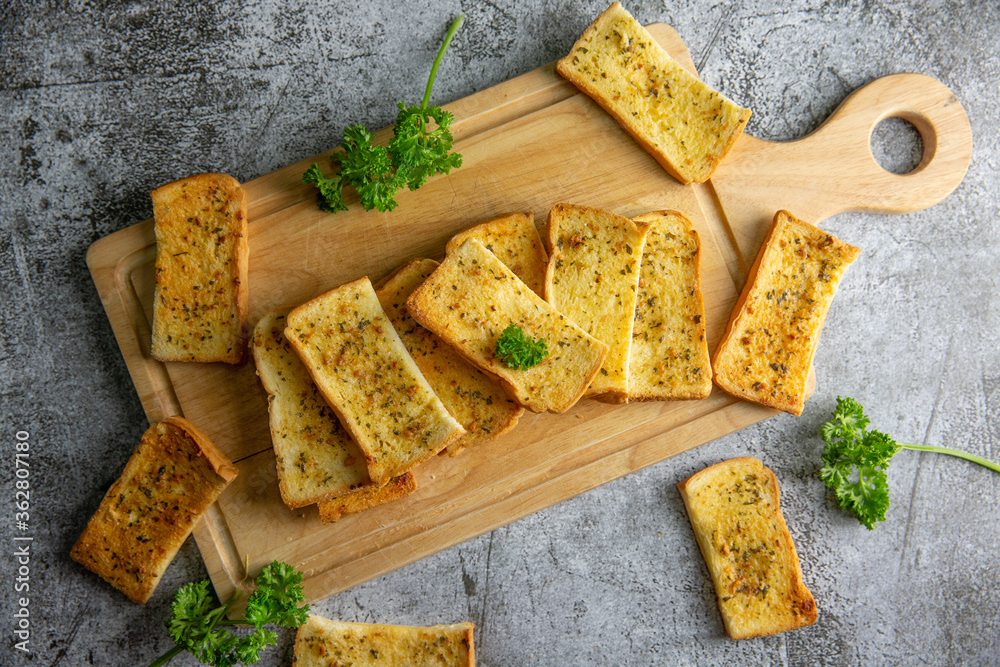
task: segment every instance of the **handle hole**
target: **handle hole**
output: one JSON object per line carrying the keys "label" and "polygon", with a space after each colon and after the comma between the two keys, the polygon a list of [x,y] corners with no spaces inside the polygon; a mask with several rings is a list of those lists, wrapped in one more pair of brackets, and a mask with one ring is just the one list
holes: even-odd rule
{"label": "handle hole", "polygon": [[887,117],[877,124],[871,134],[870,147],[873,157],[882,168],[891,173],[901,175],[907,174],[915,170],[921,163],[924,152],[924,143],[918,129],[906,119],[899,117]]}

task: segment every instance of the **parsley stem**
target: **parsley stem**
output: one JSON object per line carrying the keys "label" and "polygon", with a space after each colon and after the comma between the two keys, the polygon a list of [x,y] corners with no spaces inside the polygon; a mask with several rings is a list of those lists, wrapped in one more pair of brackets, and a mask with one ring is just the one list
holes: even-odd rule
{"label": "parsley stem", "polygon": [[155,660],[149,667],[161,667],[165,665],[177,655],[185,650],[185,648],[178,644]]}
{"label": "parsley stem", "polygon": [[431,91],[436,75],[437,70],[444,55],[449,46],[452,39],[464,20],[464,14],[460,14],[451,25],[439,50],[432,66],[421,105],[421,109],[425,109],[428,107]]}
{"label": "parsley stem", "polygon": [[907,444],[903,443],[898,443],[901,448],[949,455],[964,459],[978,464],[994,471],[1000,473],[1000,464],[988,460],[973,454],[959,450],[936,446]]}

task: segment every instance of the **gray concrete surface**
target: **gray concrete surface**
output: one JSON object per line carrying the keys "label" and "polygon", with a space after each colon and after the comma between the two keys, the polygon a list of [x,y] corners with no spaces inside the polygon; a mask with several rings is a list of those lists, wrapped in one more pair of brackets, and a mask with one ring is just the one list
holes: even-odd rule
{"label": "gray concrete surface", "polygon": [[[912,70],[938,77],[956,93],[971,119],[975,144],[970,171],[954,195],[930,210],[902,216],[843,214],[827,221],[826,228],[864,250],[837,296],[816,360],[819,388],[801,417],[780,416],[667,461],[317,604],[314,611],[341,619],[415,624],[473,620],[481,666],[749,664],[816,665],[1000,665],[1000,476],[957,459],[904,451],[892,462],[889,520],[870,533],[829,504],[817,473],[822,442],[815,435],[841,393],[861,399],[878,427],[905,442],[951,445],[1000,460],[1000,142],[996,126],[1000,92],[1000,11],[996,2],[711,3],[625,3],[642,22],[669,22],[685,38],[705,80],[756,110],[747,131],[772,141],[795,139],[816,128],[850,91],[881,75]],[[434,53],[448,21],[463,10],[469,17],[440,73],[433,101],[447,103],[562,56],[604,3],[559,1],[300,3],[267,0],[15,2],[0,5],[0,387],[3,425],[0,665],[144,665],[170,645],[164,627],[173,590],[206,574],[193,541],[186,543],[150,604],[136,606],[70,561],[67,552],[145,428],[144,416],[86,268],[84,254],[92,241],[151,216],[148,190],[164,182],[199,171],[225,171],[245,181],[333,146],[351,121],[379,128],[392,121],[395,100],[418,100]],[[815,627],[739,644],[726,639],[706,572],[673,484],[708,464],[736,455],[759,456],[780,478],[785,512],[821,615]],[[31,654],[15,652],[14,440],[19,429],[31,433],[32,553],[30,568]],[[920,151],[905,123],[889,123],[875,134],[876,150],[894,170],[906,170]],[[261,665],[291,664],[291,635],[285,631]]]}

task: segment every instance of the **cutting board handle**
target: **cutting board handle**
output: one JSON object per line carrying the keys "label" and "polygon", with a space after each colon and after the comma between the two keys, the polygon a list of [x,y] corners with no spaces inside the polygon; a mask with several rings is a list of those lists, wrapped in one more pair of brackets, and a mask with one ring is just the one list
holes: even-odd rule
{"label": "cutting board handle", "polygon": [[[969,120],[958,98],[940,81],[922,74],[904,73],[880,78],[853,92],[815,132],[794,143],[809,160],[810,171],[828,175],[824,179],[831,197],[821,217],[848,210],[887,213],[905,213],[929,207],[941,201],[957,187],[966,173],[972,154],[972,135]],[[876,127],[883,119],[897,117],[910,122],[919,132],[923,145],[922,159],[913,170],[905,174],[895,174],[882,168],[871,153],[871,137]]]}
{"label": "cutting board handle", "polygon": [[[797,141],[769,142],[743,134],[711,180],[716,200],[743,260],[749,264],[756,255],[776,211],[783,208],[816,225],[832,215],[845,212],[907,213],[930,207],[947,197],[962,181],[972,157],[972,135],[968,117],[955,95],[941,82],[924,74],[904,73],[880,78],[851,93],[818,129]],[[919,131],[923,145],[922,158],[915,169],[905,174],[894,174],[882,168],[873,156],[870,145],[875,126],[888,117],[899,117],[909,122]]]}

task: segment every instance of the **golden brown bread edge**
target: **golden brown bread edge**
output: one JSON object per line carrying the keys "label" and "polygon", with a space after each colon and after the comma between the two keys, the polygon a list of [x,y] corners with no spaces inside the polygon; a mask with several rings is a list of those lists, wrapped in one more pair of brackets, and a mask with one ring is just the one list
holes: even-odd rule
{"label": "golden brown bread edge", "polygon": [[324,523],[334,523],[345,516],[358,513],[401,498],[414,492],[417,488],[417,482],[411,470],[391,479],[381,487],[369,484],[337,497],[317,502],[320,521]]}
{"label": "golden brown bread edge", "polygon": [[171,416],[163,419],[162,423],[175,425],[188,433],[198,445],[203,455],[216,473],[228,483],[234,480],[238,475],[238,470],[232,463],[215,445],[206,434],[185,418],[180,416]]}

